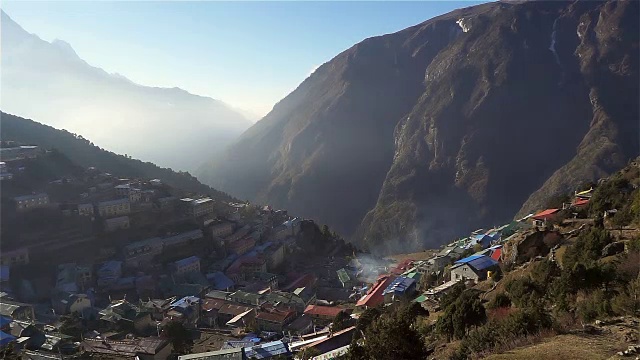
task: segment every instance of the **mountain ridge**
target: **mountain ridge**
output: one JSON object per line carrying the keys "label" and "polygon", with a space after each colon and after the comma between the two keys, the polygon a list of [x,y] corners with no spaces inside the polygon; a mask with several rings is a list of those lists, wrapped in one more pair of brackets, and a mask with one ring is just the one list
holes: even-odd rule
{"label": "mountain ridge", "polygon": [[[99,144],[123,153],[128,153],[163,165],[186,170],[194,170],[205,160],[209,153],[218,151],[251,125],[250,121],[230,106],[219,100],[191,93],[178,87],[152,87],[138,84],[121,74],[112,74],[88,63],[79,56],[70,44],[63,40],[46,41],[33,34],[29,33],[2,11],[2,40],[3,110],[38,119],[52,125],[85,134]],[[180,148],[180,142],[189,142],[192,146]],[[93,123],[112,124],[109,126],[88,126]],[[34,102],[40,103],[38,107],[29,106]],[[153,146],[162,142],[164,146]]]}
{"label": "mountain ridge", "polygon": [[16,141],[20,143],[36,145],[46,149],[55,149],[77,164],[84,167],[94,166],[109,172],[117,176],[153,178],[158,178],[170,185],[194,193],[211,195],[214,199],[226,201],[235,200],[231,196],[201,183],[194,177],[187,172],[179,172],[166,168],[162,168],[150,162],[145,162],[115,153],[101,148],[95,145],[89,140],[79,135],[28,119],[0,111],[0,125],[2,129],[1,140],[6,141]]}
{"label": "mountain ridge", "polygon": [[546,199],[618,170],[638,154],[638,36],[637,1],[575,2],[496,2],[457,10],[392,34],[365,39],[324,64],[252,128],[248,129],[226,153],[213,161],[203,180],[238,196],[283,207],[326,223],[376,253],[404,252],[438,245],[489,223],[504,223],[520,210],[520,214],[545,207]]}

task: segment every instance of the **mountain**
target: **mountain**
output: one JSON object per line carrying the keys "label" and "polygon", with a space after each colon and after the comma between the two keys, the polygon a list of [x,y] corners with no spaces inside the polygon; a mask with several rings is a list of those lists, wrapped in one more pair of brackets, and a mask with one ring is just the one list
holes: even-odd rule
{"label": "mountain", "polygon": [[377,253],[401,252],[437,245],[482,226],[507,222],[516,214],[544,207],[546,199],[618,170],[639,153],[638,96],[638,1],[583,1],[567,2],[523,1],[519,2],[496,2],[460,9],[395,33],[366,39],[319,67],[316,71],[219,156],[213,159],[201,179],[231,194],[280,207],[327,224]]}
{"label": "mountain", "polygon": [[98,147],[83,137],[64,130],[59,130],[47,125],[2,112],[0,112],[0,126],[2,130],[0,139],[4,141],[12,140],[19,143],[37,145],[46,149],[55,149],[73,163],[83,167],[95,166],[103,171],[109,172],[117,176],[132,178],[139,177],[149,179],[159,178],[170,186],[186,191],[202,194],[207,194],[220,201],[229,201],[234,199],[229,195],[211,188],[199,182],[196,178],[185,172],[176,172],[170,169],[159,167],[149,162],[144,162],[111,152]]}
{"label": "mountain", "polygon": [[2,64],[0,89],[2,93],[1,107],[3,111],[37,119],[55,127],[82,134],[104,147],[163,165],[182,170],[194,170],[212,154],[222,149],[249,127],[252,123],[237,111],[220,101],[192,94],[178,88],[158,88],[139,85],[118,74],[110,74],[83,61],[68,43],[58,40],[47,42],[24,30],[3,11],[1,15]]}

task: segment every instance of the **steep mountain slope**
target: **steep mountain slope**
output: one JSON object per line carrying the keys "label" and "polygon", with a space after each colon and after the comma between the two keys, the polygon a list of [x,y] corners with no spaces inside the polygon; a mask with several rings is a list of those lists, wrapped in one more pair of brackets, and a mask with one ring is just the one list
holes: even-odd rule
{"label": "steep mountain slope", "polygon": [[6,113],[0,111],[0,118],[1,140],[11,140],[26,144],[34,144],[46,149],[56,149],[74,163],[84,167],[94,166],[118,176],[129,177],[158,178],[174,187],[187,191],[210,195],[214,198],[223,201],[233,200],[229,195],[211,188],[199,182],[196,178],[185,172],[176,172],[169,169],[159,167],[149,162],[144,162],[121,155],[99,148],[89,141],[79,136],[64,130],[59,130],[43,124]]}
{"label": "steep mountain slope", "polygon": [[179,88],[156,88],[137,85],[121,75],[111,74],[88,64],[79,57],[68,43],[58,40],[49,43],[24,30],[2,11],[1,17],[2,63],[1,74],[2,110],[40,120],[50,125],[85,135],[101,146],[176,169],[192,170],[203,163],[213,152],[221,150],[252,124],[239,113],[220,101],[191,94]]}
{"label": "steep mountain slope", "polygon": [[403,251],[435,245],[486,224],[508,221],[526,201],[525,210],[541,206],[545,197],[617,169],[638,154],[638,2],[536,2],[491,3],[458,10],[396,33],[367,39],[335,57],[321,67],[247,132],[221,157],[214,160],[205,180],[232,194],[280,206],[328,224],[378,252]]}

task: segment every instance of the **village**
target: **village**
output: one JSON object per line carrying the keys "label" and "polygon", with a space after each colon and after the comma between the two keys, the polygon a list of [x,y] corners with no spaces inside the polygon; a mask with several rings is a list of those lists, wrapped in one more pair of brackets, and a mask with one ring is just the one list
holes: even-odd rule
{"label": "village", "polygon": [[[514,238],[541,239],[530,248],[548,247],[540,253],[553,259],[555,249],[546,231],[561,218],[581,223],[581,209],[588,205],[594,189],[576,189],[574,197],[557,208],[545,209],[501,226],[477,230],[436,250],[395,258],[381,258],[361,252],[312,220],[292,216],[285,211],[236,201],[226,201],[171,188],[160,179],[120,178],[95,168],[75,169],[62,177],[47,177],[32,170],[60,165],[52,153],[37,146],[2,147],[0,169],[3,188],[3,213],[6,209],[5,194],[11,194],[12,215],[18,235],[4,241],[1,255],[0,344],[27,359],[113,358],[122,359],[165,359],[175,355],[180,359],[271,359],[280,358],[333,359],[347,353],[356,329],[355,324],[363,310],[415,302],[432,312],[439,310],[439,299],[459,282],[471,287],[488,280],[499,281],[503,260],[513,261],[527,249],[509,247]],[[45,224],[36,224],[37,219],[47,219]]]}

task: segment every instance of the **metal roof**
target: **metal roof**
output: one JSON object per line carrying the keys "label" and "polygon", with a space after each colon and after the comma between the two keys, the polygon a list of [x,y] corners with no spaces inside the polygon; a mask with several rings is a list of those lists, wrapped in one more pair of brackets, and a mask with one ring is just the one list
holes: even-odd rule
{"label": "metal roof", "polygon": [[454,263],[457,264],[467,263],[471,261],[475,260],[485,255],[472,255],[465,258],[459,260]]}
{"label": "metal roof", "polygon": [[1,265],[0,268],[0,280],[3,281],[8,281],[10,278],[10,267],[7,265]]}
{"label": "metal roof", "polygon": [[281,341],[275,341],[271,342],[246,348],[244,348],[246,358],[251,359],[266,359],[280,355],[286,355],[291,354],[286,344]]}
{"label": "metal roof", "polygon": [[533,216],[534,220],[536,218],[548,216],[554,214],[560,210],[556,208],[552,208],[554,209],[547,209],[538,213],[534,215]]}
{"label": "metal roof", "polygon": [[243,354],[243,348],[231,348],[229,349],[224,349],[216,351],[192,354],[179,356],[177,360],[196,360],[194,359],[203,360],[240,360],[244,359]]}
{"label": "metal roof", "polygon": [[16,337],[10,334],[8,334],[2,331],[0,331],[0,346],[3,346],[17,339],[16,338]]}
{"label": "metal roof", "polygon": [[476,270],[481,270],[486,269],[490,267],[498,265],[498,264],[499,263],[490,257],[485,255],[481,255],[481,256],[477,258],[470,261],[466,262],[467,264]]}
{"label": "metal roof", "polygon": [[106,206],[116,205],[123,204],[129,204],[129,202],[130,202],[128,198],[123,198],[121,199],[111,200],[99,202],[98,205],[99,207]]}
{"label": "metal roof", "polygon": [[342,269],[337,270],[337,274],[339,279],[342,283],[345,283],[351,280],[348,274],[344,268],[340,268]]}
{"label": "metal roof", "polygon": [[421,303],[425,301],[426,301],[427,298],[426,298],[425,294],[421,294],[421,295],[417,297],[417,298],[413,300],[414,302]]}
{"label": "metal roof", "polygon": [[176,307],[185,308],[189,307],[194,304],[198,304],[200,300],[201,299],[195,296],[186,296],[170,304],[170,307]]}
{"label": "metal roof", "polygon": [[384,291],[382,295],[393,292],[402,293],[411,287],[416,282],[415,279],[403,276],[399,276],[390,283]]}
{"label": "metal roof", "polygon": [[218,271],[218,272],[207,274],[207,279],[212,282],[213,288],[216,290],[225,290],[231,288],[236,284],[231,279],[222,272]]}
{"label": "metal roof", "polygon": [[200,261],[200,258],[196,256],[192,256],[185,258],[174,262],[174,263],[176,267],[180,267],[187,266]]}
{"label": "metal roof", "polygon": [[38,194],[33,194],[18,196],[14,198],[17,201],[25,200],[43,198],[43,197],[47,197],[49,196],[45,193],[40,193]]}
{"label": "metal roof", "polygon": [[209,202],[213,202],[213,200],[211,198],[207,197],[205,198],[203,198],[195,200],[192,201],[192,204],[196,205],[203,204]]}

